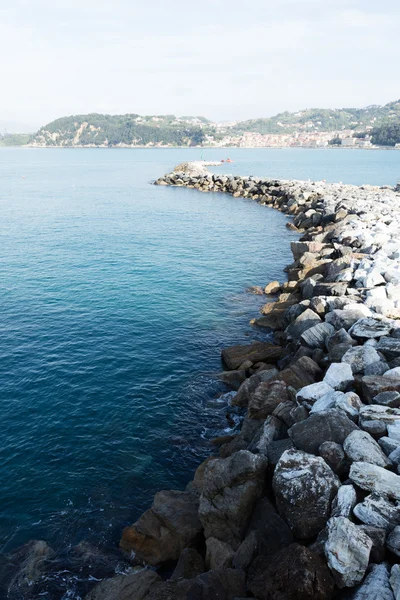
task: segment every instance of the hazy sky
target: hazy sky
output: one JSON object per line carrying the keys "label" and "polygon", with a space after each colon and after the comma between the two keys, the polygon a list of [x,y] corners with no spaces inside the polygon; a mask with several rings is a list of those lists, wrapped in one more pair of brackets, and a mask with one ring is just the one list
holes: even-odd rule
{"label": "hazy sky", "polygon": [[269,116],[280,111],[314,107],[364,106],[370,104],[382,104],[400,97],[400,38],[398,34],[400,7],[398,0],[208,0],[192,2],[185,0],[0,0],[0,118],[40,125],[60,116],[90,112],[193,115],[197,114],[219,120]]}

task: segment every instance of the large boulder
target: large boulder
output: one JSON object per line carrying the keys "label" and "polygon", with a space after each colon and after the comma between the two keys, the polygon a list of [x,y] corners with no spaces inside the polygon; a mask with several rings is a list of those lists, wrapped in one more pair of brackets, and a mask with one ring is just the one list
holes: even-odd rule
{"label": "large boulder", "polygon": [[316,457],[297,450],[288,450],[283,454],[276,467],[273,479],[273,485],[278,511],[289,525],[295,537],[299,539],[309,539],[318,533],[325,525],[330,515],[332,499],[335,497],[341,482],[321,457]]}
{"label": "large boulder", "polygon": [[248,416],[252,419],[265,419],[267,416],[272,414],[277,406],[281,403],[289,400],[289,396],[286,384],[282,381],[274,381],[261,383],[251,395],[250,398],[248,408]]}
{"label": "large boulder", "polygon": [[217,459],[207,464],[204,476],[203,492],[200,498],[199,516],[204,529],[205,538],[214,537],[222,541],[228,542],[236,549],[242,540],[246,531],[254,504],[261,495],[264,485],[265,472],[269,461],[263,456],[253,454],[246,450],[242,450],[225,459]]}
{"label": "large boulder", "polygon": [[126,575],[119,575],[100,582],[85,596],[85,600],[143,600],[149,593],[155,584],[162,581],[160,576],[152,570],[144,570]]}
{"label": "large boulder", "polygon": [[374,564],[363,582],[351,597],[351,600],[393,600],[397,600],[400,596],[394,596],[389,575],[388,565],[384,564]]}
{"label": "large boulder", "polygon": [[382,375],[381,376],[375,375],[367,375],[362,378],[362,389],[364,400],[367,403],[371,404],[374,400],[375,396],[384,392],[393,391],[400,392],[400,377],[390,377]]}
{"label": "large boulder", "polygon": [[313,383],[322,376],[322,372],[318,364],[308,356],[303,356],[287,368],[281,371],[276,378],[285,382],[296,390],[298,390]]}
{"label": "large boulder", "polygon": [[260,384],[260,383],[274,380],[278,376],[279,372],[276,368],[271,366],[269,369],[254,374],[243,382],[240,386],[238,391],[236,395],[232,398],[231,403],[232,405],[237,406],[244,407],[248,405],[249,400],[251,396]]}
{"label": "large boulder", "polygon": [[255,342],[249,345],[237,345],[225,348],[222,352],[222,360],[229,370],[237,370],[245,361],[249,360],[253,363],[261,362],[270,363],[275,363],[282,357],[282,347],[266,342]]}
{"label": "large boulder", "polygon": [[372,437],[369,433],[360,430],[356,430],[349,435],[344,442],[343,447],[348,457],[353,461],[363,461],[377,465],[381,467],[385,467],[389,466],[390,462],[377,442]]}
{"label": "large boulder", "polygon": [[248,580],[248,587],[255,597],[261,600],[331,600],[334,590],[334,583],[331,575],[324,561],[316,554],[305,547],[297,544],[293,544],[279,552],[271,559],[264,556],[257,557],[249,569]]}
{"label": "large boulder", "polygon": [[[160,491],[155,495],[152,507],[141,516],[136,523],[124,529],[120,544],[122,549],[129,552],[133,551],[139,559],[151,565],[156,565],[169,560],[177,560],[182,550],[194,543],[201,530],[201,524],[198,516],[199,500],[197,495],[189,491]],[[215,462],[211,461],[208,466]]]}
{"label": "large boulder", "polygon": [[397,475],[379,466],[364,462],[354,462],[351,467],[349,476],[352,481],[360,488],[370,492],[375,492],[378,494],[397,501],[400,501],[400,476]]}
{"label": "large boulder", "polygon": [[358,527],[348,519],[344,517],[332,517],[328,523],[328,537],[325,546],[325,552],[328,564],[337,584],[340,588],[345,587],[352,587],[362,580],[368,567],[370,553],[373,544],[371,539]]}
{"label": "large boulder", "polygon": [[361,502],[354,507],[353,511],[356,517],[364,524],[384,529],[389,532],[394,527],[400,524],[400,507],[399,503],[395,503],[388,500],[376,493],[372,493]]}
{"label": "large boulder", "polygon": [[309,453],[317,454],[322,443],[327,441],[334,442],[341,445],[351,432],[358,429],[356,425],[346,416],[342,412],[335,409],[324,411],[313,414],[307,419],[294,424],[288,431],[290,437],[297,448]]}

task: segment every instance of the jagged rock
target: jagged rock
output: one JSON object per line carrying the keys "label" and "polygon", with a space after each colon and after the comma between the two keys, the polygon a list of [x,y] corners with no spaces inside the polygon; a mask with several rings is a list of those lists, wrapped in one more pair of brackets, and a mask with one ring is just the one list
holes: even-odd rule
{"label": "jagged rock", "polygon": [[239,596],[245,596],[246,592],[244,571],[233,569],[222,569],[207,572],[200,575],[193,579],[171,580],[155,584],[144,600],[186,600],[190,599],[207,600],[234,600]]}
{"label": "jagged rock", "polygon": [[400,339],[391,337],[381,337],[376,347],[378,351],[383,353],[388,360],[392,360],[396,358],[400,357]]}
{"label": "jagged rock", "polygon": [[247,531],[247,536],[251,533],[256,533],[258,543],[259,553],[265,556],[271,556],[283,548],[289,545],[293,542],[293,536],[290,529],[286,523],[279,515],[276,510],[268,499],[265,497],[258,500],[255,505]]}
{"label": "jagged rock", "polygon": [[252,419],[264,419],[269,415],[271,415],[277,406],[281,403],[289,400],[287,385],[282,381],[274,381],[270,382],[262,382],[250,396],[248,408],[248,416]]}
{"label": "jagged rock", "polygon": [[304,403],[307,407],[311,408],[314,403],[319,399],[329,393],[334,391],[332,387],[325,382],[321,381],[304,387],[297,392],[296,396],[296,400],[301,403]]}
{"label": "jagged rock", "polygon": [[365,373],[368,368],[369,367],[377,363],[386,364],[381,361],[381,357],[373,347],[368,345],[353,347],[344,354],[341,362],[349,364],[353,373]]}
{"label": "jagged rock", "polygon": [[[331,324],[337,329],[350,330],[354,324],[358,322],[361,317],[363,321],[368,320],[363,318],[365,316],[363,306],[361,305],[353,306],[348,309],[344,309],[336,308],[332,310],[326,316],[326,321]],[[350,335],[353,335],[352,331],[349,331]],[[356,337],[355,333],[353,337]]]}
{"label": "jagged rock", "polygon": [[319,448],[319,454],[325,461],[330,467],[338,476],[342,476],[349,469],[349,465],[344,452],[342,446],[334,442],[328,442],[323,442]]}
{"label": "jagged rock", "polygon": [[300,450],[313,454],[317,454],[322,443],[328,441],[334,442],[338,444],[342,444],[349,434],[358,428],[351,420],[336,409],[332,409],[324,412],[314,414],[304,421],[296,423],[288,432],[295,446]]}
{"label": "jagged rock", "polygon": [[323,528],[330,514],[331,503],[340,485],[340,481],[323,459],[319,457],[315,457],[296,450],[289,450],[284,453],[276,467],[273,479],[273,485],[278,511],[288,523],[296,537],[300,539],[307,539],[317,534],[319,530]]}
{"label": "jagged rock", "polygon": [[255,342],[249,345],[238,345],[225,348],[222,352],[222,359],[229,370],[237,370],[245,361],[249,360],[253,363],[262,362],[275,364],[282,356],[282,347],[266,342]]}
{"label": "jagged rock", "polygon": [[206,541],[206,554],[205,563],[207,570],[211,570],[228,568],[231,566],[233,557],[235,553],[231,546],[227,543],[212,537],[209,537]]}
{"label": "jagged rock", "polygon": [[261,494],[263,488],[265,471],[267,466],[267,460],[264,456],[255,455],[248,451],[242,450],[225,459],[216,459],[207,465],[204,476],[203,491],[200,501],[199,516],[204,529],[205,537],[213,537],[231,544],[234,548],[238,546],[244,535],[254,504]]}
{"label": "jagged rock", "polygon": [[232,563],[233,568],[238,569],[242,569],[246,570],[253,561],[255,557],[261,554],[259,547],[259,537],[256,531],[252,531],[247,535],[240,545],[235,554],[233,558]]}
{"label": "jagged rock", "polygon": [[235,370],[233,371],[229,371],[220,373],[218,377],[222,381],[229,387],[235,391],[239,389],[241,385],[246,379],[246,370]]}
{"label": "jagged rock", "polygon": [[348,282],[335,282],[331,283],[327,282],[317,282],[313,292],[314,296],[345,296],[348,285]]}
{"label": "jagged rock", "polygon": [[287,385],[297,390],[313,383],[320,377],[322,372],[319,366],[310,358],[306,356],[303,356],[290,366],[279,373],[278,379],[285,381]]}
{"label": "jagged rock", "polygon": [[[151,565],[156,565],[169,560],[177,560],[182,550],[192,544],[201,530],[201,524],[198,516],[199,500],[197,495],[189,491],[160,491],[155,495],[152,507],[143,514],[134,525],[125,528],[122,535],[120,545],[123,550],[135,552],[138,558]],[[214,461],[210,461],[207,465],[207,470]]]}
{"label": "jagged rock", "polygon": [[354,379],[350,365],[346,363],[332,363],[326,373],[323,381],[337,391],[345,391],[354,383]]}
{"label": "jagged rock", "polygon": [[[290,427],[296,422],[292,416],[292,410],[296,408],[297,404],[292,400],[288,400],[278,404],[274,410],[272,415],[277,417],[286,427]],[[295,391],[288,389],[289,397],[292,397]]]}
{"label": "jagged rock", "polygon": [[333,597],[334,583],[326,564],[319,556],[303,546],[293,544],[275,555],[272,559],[262,556],[257,557],[249,569],[248,586],[255,597],[261,600],[303,600],[307,599],[320,600],[329,600]]}
{"label": "jagged rock", "polygon": [[356,343],[345,329],[341,328],[326,340],[326,345],[329,352],[334,349],[338,345],[345,344],[349,346],[354,346]]}
{"label": "jagged rock", "polygon": [[366,524],[382,528],[389,532],[394,526],[400,525],[400,507],[397,503],[391,502],[383,497],[376,493],[374,493],[366,497],[365,500],[354,507],[354,513],[360,521]]}
{"label": "jagged rock", "polygon": [[102,581],[95,586],[88,595],[85,596],[85,600],[143,600],[148,594],[155,584],[162,581],[160,576],[153,571],[145,569],[141,571],[132,573],[127,575],[118,575],[107,580]]}
{"label": "jagged rock", "polygon": [[324,348],[325,346],[326,339],[330,336],[335,332],[335,328],[328,323],[319,323],[303,332],[300,337],[301,341],[305,344],[310,348]]}
{"label": "jagged rock", "polygon": [[178,579],[182,578],[187,579],[191,579],[199,575],[204,572],[205,568],[204,561],[203,557],[193,548],[185,548],[182,552],[180,556],[177,564],[170,579]]}
{"label": "jagged rock", "polygon": [[312,408],[311,407],[310,415],[320,412],[324,412],[330,409],[334,409],[339,401],[344,397],[344,393],[339,391],[334,391],[327,394],[315,402]]}
{"label": "jagged rock", "polygon": [[350,335],[360,340],[381,338],[379,337],[385,336],[392,330],[392,326],[386,322],[382,321],[372,318],[363,318],[354,323],[354,324],[349,331]]}
{"label": "jagged rock", "polygon": [[374,403],[393,408],[400,408],[400,393],[395,391],[387,391],[389,392],[384,392],[377,394],[374,398]]}
{"label": "jagged rock", "polygon": [[339,588],[352,587],[362,580],[368,567],[370,552],[373,545],[371,540],[364,532],[348,519],[344,517],[333,517],[328,522],[328,537],[325,547],[325,551],[328,565]]}
{"label": "jagged rock", "polygon": [[344,450],[349,458],[353,461],[363,461],[377,465],[381,467],[387,467],[390,463],[390,462],[382,450],[377,442],[373,439],[371,435],[364,431],[354,431],[345,439],[343,446]]}
{"label": "jagged rock", "polygon": [[365,580],[351,597],[351,600],[395,600],[389,578],[389,571],[387,565],[383,564],[374,564],[371,568]]}
{"label": "jagged rock", "polygon": [[318,324],[321,323],[321,318],[313,310],[307,309],[299,315],[294,322],[289,325],[285,331],[288,340],[298,340],[305,331]]}
{"label": "jagged rock", "polygon": [[370,563],[377,563],[381,562],[385,559],[386,551],[385,542],[386,544],[386,530],[384,529],[369,525],[360,525],[358,526],[372,540],[373,544],[371,551],[370,558]]}
{"label": "jagged rock", "polygon": [[257,388],[260,384],[260,383],[274,380],[279,374],[278,370],[273,367],[266,370],[261,371],[254,374],[243,382],[240,386],[238,391],[236,395],[232,398],[231,403],[234,406],[238,406],[243,407],[247,406],[251,395]]}
{"label": "jagged rock", "polygon": [[390,583],[392,590],[393,591],[395,600],[400,600],[400,565],[396,564],[392,566],[390,576]]}
{"label": "jagged rock", "polygon": [[356,485],[362,489],[372,492],[375,492],[390,499],[400,500],[400,476],[388,471],[381,467],[369,463],[361,462],[354,462],[351,467],[349,477]]}
{"label": "jagged rock", "polygon": [[267,448],[268,463],[270,467],[275,467],[282,455],[285,451],[290,449],[294,449],[293,442],[288,438],[284,439],[270,442]]}
{"label": "jagged rock", "polygon": [[357,394],[353,392],[348,392],[344,394],[344,395],[337,399],[335,406],[337,409],[343,411],[351,420],[356,421],[358,420],[359,411],[363,404],[361,400]]}
{"label": "jagged rock", "polygon": [[359,411],[360,418],[362,427],[364,427],[365,422],[372,421],[379,421],[387,425],[392,425],[396,423],[400,423],[400,409],[392,408],[375,404],[371,404],[366,406],[362,406]]}
{"label": "jagged rock", "polygon": [[386,542],[387,547],[390,551],[398,556],[400,556],[400,526],[396,526],[389,534],[387,538],[387,544]]}
{"label": "jagged rock", "polygon": [[339,489],[337,494],[332,503],[331,517],[342,517],[349,518],[355,505],[357,501],[356,491],[352,485],[342,485]]}
{"label": "jagged rock", "polygon": [[281,420],[270,414],[267,418],[257,434],[252,441],[248,448],[252,452],[256,454],[261,454],[267,457],[269,447],[271,442],[278,440],[285,436],[287,429]]}

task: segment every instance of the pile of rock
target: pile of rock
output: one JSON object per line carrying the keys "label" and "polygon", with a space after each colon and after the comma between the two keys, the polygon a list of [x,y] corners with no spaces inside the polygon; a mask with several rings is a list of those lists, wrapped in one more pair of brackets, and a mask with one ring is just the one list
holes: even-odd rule
{"label": "pile of rock", "polygon": [[[273,329],[274,341],[227,348],[221,353],[226,370],[220,377],[237,392],[231,401],[244,415],[241,431],[201,465],[185,491],[159,491],[150,509],[122,533],[121,548],[146,569],[100,583],[88,596],[88,600],[151,600],[196,598],[226,600],[253,597],[263,600],[349,598],[400,600],[400,362],[400,275],[400,194],[389,188],[362,187],[306,182],[263,180],[256,178],[175,172],[158,180],[158,184],[179,185],[207,191],[224,191],[270,205],[294,216],[294,226],[304,234],[300,241],[292,242],[293,264],[288,267],[288,281],[281,285],[274,281],[265,292],[280,295],[264,306],[255,324]],[[176,563],[171,579],[164,581],[149,567]]]}

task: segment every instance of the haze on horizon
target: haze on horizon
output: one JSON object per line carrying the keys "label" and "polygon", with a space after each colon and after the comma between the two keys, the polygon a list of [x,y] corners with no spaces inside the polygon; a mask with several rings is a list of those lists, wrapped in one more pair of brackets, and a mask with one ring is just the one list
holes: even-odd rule
{"label": "haze on horizon", "polygon": [[117,114],[131,113],[148,114],[201,115],[214,120],[238,120],[269,116],[285,110],[293,111],[313,107],[329,108],[356,107],[386,103],[400,97],[397,69],[400,59],[400,40],[397,34],[400,12],[400,4],[394,0],[384,0],[378,3],[368,0],[253,0],[246,2],[235,0],[206,0],[192,4],[179,0],[143,2],[124,0],[22,0],[0,0],[0,79],[3,87],[0,99],[0,122],[9,121],[26,123],[32,130],[60,116],[93,112]]}

